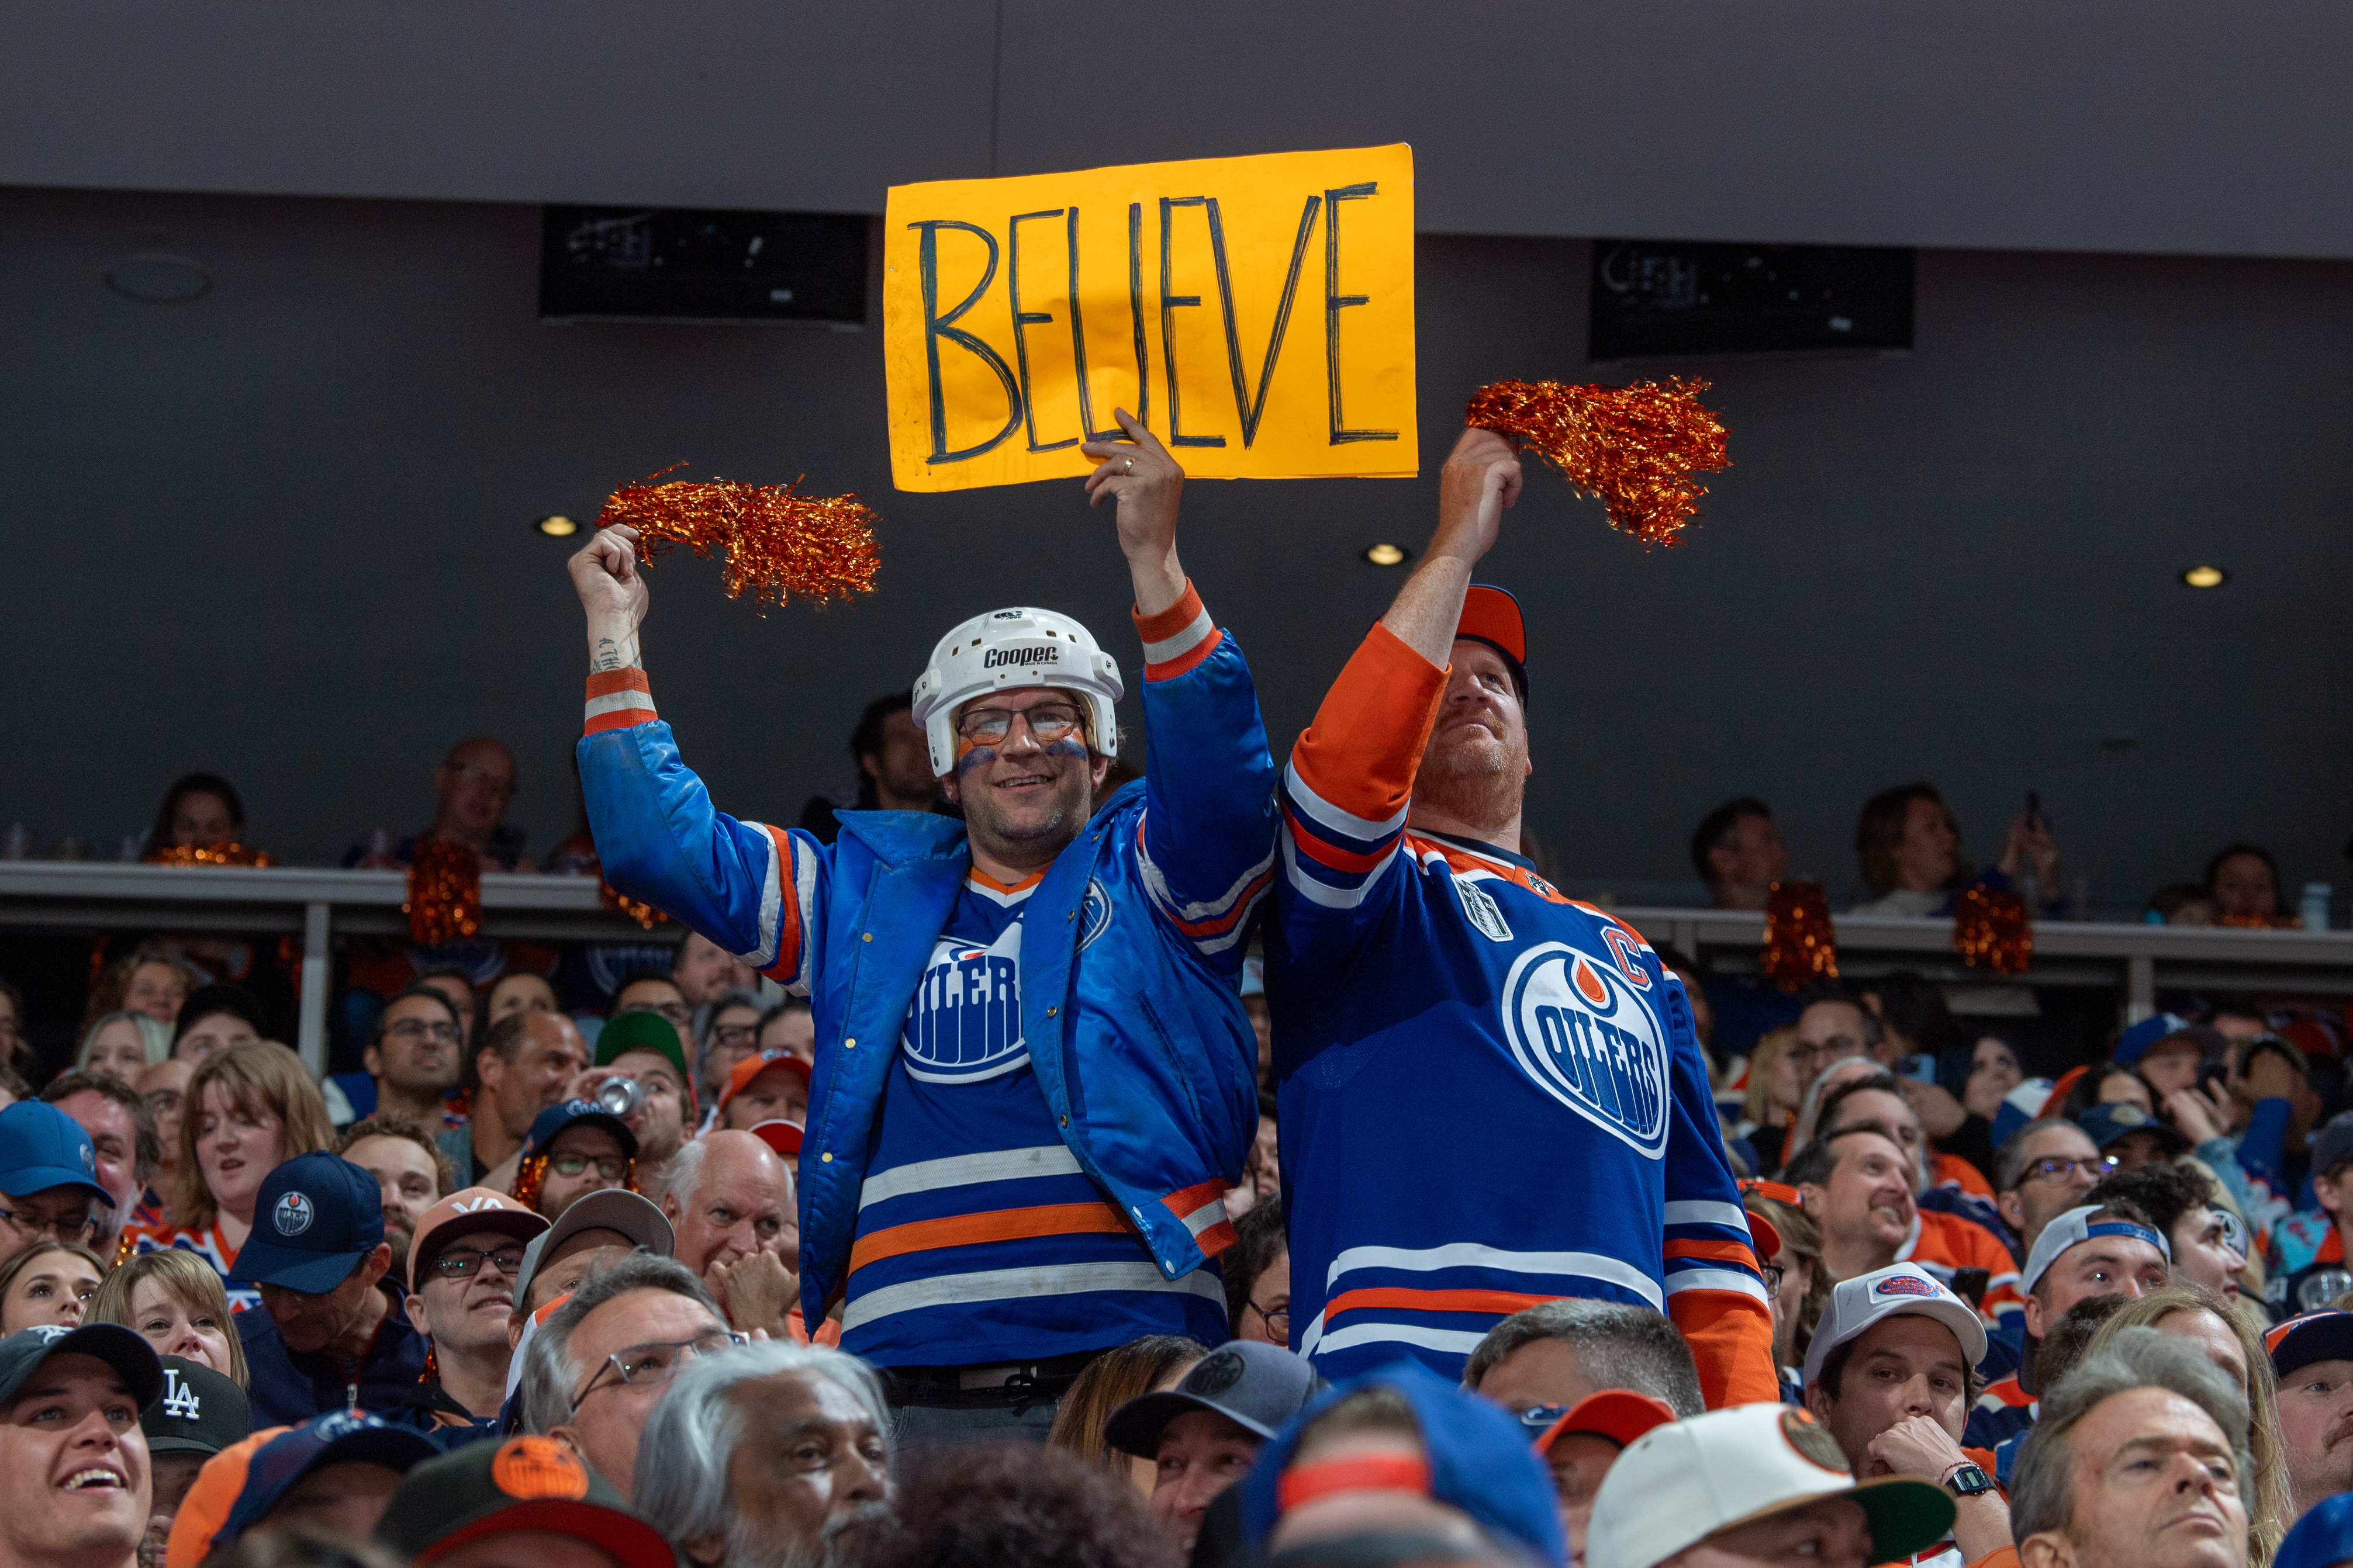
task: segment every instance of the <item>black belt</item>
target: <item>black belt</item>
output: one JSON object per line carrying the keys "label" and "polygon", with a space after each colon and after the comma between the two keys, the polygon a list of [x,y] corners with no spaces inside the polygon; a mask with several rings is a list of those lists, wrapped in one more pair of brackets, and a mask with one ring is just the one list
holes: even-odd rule
{"label": "black belt", "polygon": [[939,1367],[915,1366],[882,1369],[891,1383],[894,1403],[986,1408],[1010,1403],[1029,1404],[1059,1397],[1102,1352],[1092,1350],[1027,1362]]}

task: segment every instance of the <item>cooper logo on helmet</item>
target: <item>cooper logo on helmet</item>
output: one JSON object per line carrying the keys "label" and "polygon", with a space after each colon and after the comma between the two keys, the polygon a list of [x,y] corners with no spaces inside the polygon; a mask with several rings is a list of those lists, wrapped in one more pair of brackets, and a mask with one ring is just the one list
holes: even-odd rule
{"label": "cooper logo on helmet", "polygon": [[1060,662],[1059,647],[1032,646],[1029,647],[994,647],[985,650],[983,665],[985,668],[1025,667],[1038,664]]}

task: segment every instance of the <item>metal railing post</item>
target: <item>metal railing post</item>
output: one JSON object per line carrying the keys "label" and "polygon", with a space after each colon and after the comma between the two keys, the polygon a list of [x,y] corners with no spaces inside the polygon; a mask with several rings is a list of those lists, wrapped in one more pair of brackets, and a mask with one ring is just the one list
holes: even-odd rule
{"label": "metal railing post", "polygon": [[2127,1027],[2152,1016],[2155,1011],[2155,961],[2152,955],[2143,953],[2128,956],[2126,965],[2126,996],[2125,1011],[2125,1022]]}
{"label": "metal railing post", "polygon": [[331,905],[321,900],[306,903],[298,1041],[298,1051],[314,1079],[324,1079],[327,1061],[326,1025],[331,975],[330,926]]}

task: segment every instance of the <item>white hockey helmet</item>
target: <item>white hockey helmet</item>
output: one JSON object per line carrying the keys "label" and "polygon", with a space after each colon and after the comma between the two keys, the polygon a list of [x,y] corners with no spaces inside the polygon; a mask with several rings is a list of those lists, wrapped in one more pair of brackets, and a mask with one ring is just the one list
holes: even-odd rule
{"label": "white hockey helmet", "polygon": [[997,689],[1045,687],[1069,690],[1085,700],[1092,748],[1100,752],[1116,752],[1115,703],[1124,693],[1117,665],[1080,622],[1057,613],[1031,607],[1010,607],[978,616],[956,626],[935,646],[926,668],[913,686],[912,718],[925,730],[931,764],[935,777],[952,773],[956,754],[954,721],[957,710],[970,700]]}

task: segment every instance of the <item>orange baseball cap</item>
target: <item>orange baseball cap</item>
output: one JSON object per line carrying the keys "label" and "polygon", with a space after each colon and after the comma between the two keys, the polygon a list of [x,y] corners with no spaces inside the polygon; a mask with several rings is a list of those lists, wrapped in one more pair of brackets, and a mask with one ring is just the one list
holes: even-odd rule
{"label": "orange baseball cap", "polygon": [[1526,640],[1524,617],[1514,596],[1500,587],[1474,584],[1468,588],[1455,636],[1489,644],[1505,658],[1525,693],[1526,682]]}
{"label": "orange baseball cap", "polygon": [[786,1049],[773,1048],[744,1058],[734,1065],[726,1086],[717,1100],[713,1113],[723,1117],[730,1101],[761,1074],[773,1068],[782,1068],[799,1079],[805,1091],[812,1079],[812,1068],[807,1060]]}
{"label": "orange baseball cap", "polygon": [[407,1289],[417,1292],[420,1273],[436,1262],[441,1247],[457,1235],[482,1231],[502,1234],[525,1244],[549,1229],[549,1220],[497,1190],[479,1186],[464,1189],[439,1201],[417,1221],[407,1260]]}
{"label": "orange baseball cap", "polygon": [[1673,1408],[1662,1400],[1622,1389],[1607,1389],[1596,1392],[1578,1402],[1535,1439],[1535,1447],[1539,1453],[1546,1453],[1556,1438],[1565,1434],[1588,1434],[1607,1437],[1623,1448],[1651,1429],[1678,1419]]}
{"label": "orange baseball cap", "polygon": [[215,1535],[223,1527],[246,1485],[253,1455],[267,1443],[292,1428],[282,1426],[265,1428],[224,1449],[204,1464],[174,1515],[166,1547],[166,1568],[196,1568],[210,1552]]}
{"label": "orange baseball cap", "polygon": [[1752,1210],[1746,1212],[1747,1224],[1752,1238],[1752,1247],[1759,1265],[1767,1263],[1782,1250],[1783,1241],[1778,1230],[1769,1220],[1762,1215]]}

